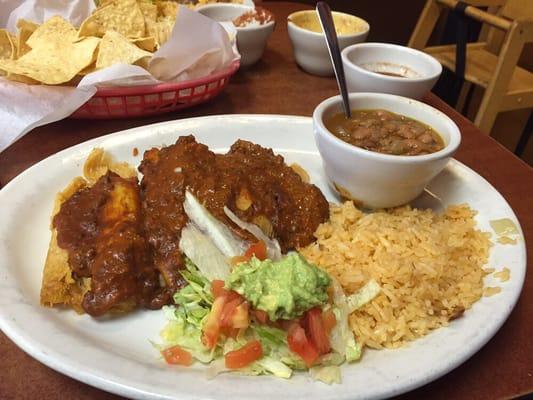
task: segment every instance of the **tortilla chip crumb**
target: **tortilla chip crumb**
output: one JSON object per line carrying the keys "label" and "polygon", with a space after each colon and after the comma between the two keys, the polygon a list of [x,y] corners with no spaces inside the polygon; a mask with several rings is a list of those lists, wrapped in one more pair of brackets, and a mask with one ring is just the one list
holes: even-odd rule
{"label": "tortilla chip crumb", "polygon": [[508,244],[513,245],[517,244],[517,240],[513,238],[506,236],[502,236],[497,239],[497,242],[501,244],[506,245]]}
{"label": "tortilla chip crumb", "polygon": [[501,288],[499,287],[486,287],[483,291],[484,298],[485,297],[490,297],[501,292]]}
{"label": "tortilla chip crumb", "polygon": [[138,176],[136,170],[132,166],[125,162],[119,163],[114,161],[111,155],[100,148],[95,148],[90,153],[83,167],[83,176],[88,180],[89,185],[93,185],[101,177],[109,171],[115,172],[116,173],[123,178],[130,178]]}
{"label": "tortilla chip crumb", "polygon": [[510,278],[510,272],[509,268],[505,267],[500,271],[495,273],[494,276],[494,277],[499,279],[501,282],[505,282],[509,280]]}
{"label": "tortilla chip crumb", "polygon": [[292,169],[299,175],[303,182],[308,183],[310,182],[310,178],[306,170],[301,166],[297,163],[294,163],[290,165],[291,170]]}

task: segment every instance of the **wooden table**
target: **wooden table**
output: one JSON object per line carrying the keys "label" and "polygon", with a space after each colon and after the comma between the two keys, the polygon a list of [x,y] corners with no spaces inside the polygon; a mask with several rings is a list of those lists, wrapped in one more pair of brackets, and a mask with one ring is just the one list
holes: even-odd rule
{"label": "wooden table", "polygon": [[[278,23],[261,62],[248,70],[241,70],[232,80],[224,93],[209,103],[184,112],[141,119],[101,121],[64,120],[36,129],[0,154],[0,181],[3,185],[35,163],[65,148],[92,138],[116,131],[156,122],[195,116],[231,113],[259,113],[288,114],[310,116],[315,106],[324,99],[338,93],[334,78],[320,78],[306,74],[296,66],[287,34],[285,19],[290,12],[306,7],[295,3],[269,2],[264,5],[275,13]],[[533,278],[530,273],[527,277],[522,296],[507,322],[489,343],[468,361],[452,372],[434,382],[401,397],[407,399],[474,399],[510,398],[533,392]],[[528,266],[533,263],[533,170],[495,141],[478,130],[475,126],[433,95],[428,95],[426,101],[450,116],[461,127],[463,142],[455,157],[488,180],[508,201],[520,220],[528,243]],[[0,332],[0,399],[114,399],[118,397],[88,386],[62,375],[35,361],[18,348]]]}

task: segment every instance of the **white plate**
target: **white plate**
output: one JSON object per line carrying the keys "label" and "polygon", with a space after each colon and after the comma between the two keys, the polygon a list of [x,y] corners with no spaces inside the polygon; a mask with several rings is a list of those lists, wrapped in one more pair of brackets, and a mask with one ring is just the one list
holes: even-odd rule
{"label": "white plate", "polygon": [[[511,271],[511,279],[503,284],[488,278],[485,284],[502,286],[501,294],[479,300],[463,317],[402,349],[391,351],[365,351],[361,362],[343,367],[343,384],[330,386],[312,381],[306,374],[297,374],[290,381],[269,377],[250,377],[223,375],[211,380],[205,378],[205,367],[182,368],[166,366],[148,340],[158,340],[158,333],[165,323],[161,311],[137,311],[115,320],[97,321],[86,315],[80,316],[72,311],[39,307],[39,293],[43,266],[50,238],[49,223],[54,196],[75,176],[80,174],[83,162],[93,147],[103,147],[119,159],[137,165],[140,161],[144,150],[152,147],[171,144],[181,135],[192,134],[215,150],[227,149],[237,138],[247,139],[268,147],[285,156],[288,162],[296,162],[303,166],[329,199],[336,200],[327,185],[313,139],[311,118],[300,117],[229,115],[182,120],[132,129],[92,140],[61,152],[39,163],[21,174],[0,191],[0,327],[16,344],[32,356],[52,368],[83,382],[117,394],[138,398],[162,399],[177,398],[263,399],[282,398],[329,399],[381,398],[405,392],[435,379],[456,367],[480,349],[497,331],[508,316],[519,296],[525,276],[525,247],[522,233],[517,245],[493,245],[489,265],[499,269],[507,266]],[[501,195],[484,179],[459,162],[453,160],[428,188],[436,198],[427,195],[417,202],[437,208],[453,203],[468,203],[479,212],[477,219],[480,229],[490,231],[489,220],[506,217],[519,224],[512,210]],[[139,157],[132,156],[133,147],[139,148]]]}

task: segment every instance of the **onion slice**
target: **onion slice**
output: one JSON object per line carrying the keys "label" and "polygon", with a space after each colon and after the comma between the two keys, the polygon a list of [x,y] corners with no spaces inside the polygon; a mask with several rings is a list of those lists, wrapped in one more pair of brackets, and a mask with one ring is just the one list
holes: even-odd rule
{"label": "onion slice", "polygon": [[189,218],[206,236],[210,238],[216,247],[227,257],[235,257],[244,254],[248,247],[247,243],[236,238],[228,227],[214,217],[198,200],[195,196],[186,190],[183,206],[186,213]]}
{"label": "onion slice", "polygon": [[265,244],[267,251],[268,259],[275,261],[279,261],[282,256],[280,247],[279,243],[276,239],[272,239],[267,236],[257,225],[243,221],[236,215],[225,205],[224,211],[228,218],[238,226],[254,235],[258,240],[262,240]]}

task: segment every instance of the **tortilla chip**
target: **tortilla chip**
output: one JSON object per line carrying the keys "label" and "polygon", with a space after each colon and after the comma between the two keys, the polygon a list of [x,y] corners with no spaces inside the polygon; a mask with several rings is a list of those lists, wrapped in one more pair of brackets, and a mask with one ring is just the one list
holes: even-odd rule
{"label": "tortilla chip", "polygon": [[16,53],[11,39],[10,34],[7,30],[3,29],[0,29],[0,59],[12,59],[13,54]]}
{"label": "tortilla chip", "polygon": [[101,177],[109,171],[114,172],[125,179],[130,178],[137,177],[137,170],[126,162],[116,163],[111,155],[100,148],[96,148],[92,150],[84,164],[83,170],[83,174],[89,185],[93,185]]}
{"label": "tortilla chip", "polygon": [[158,46],[156,41],[154,37],[144,37],[146,38],[141,38],[132,40],[132,44],[133,43],[138,47],[149,52],[154,52],[157,48]]}
{"label": "tortilla chip", "polygon": [[162,17],[170,17],[174,19],[175,20],[177,15],[178,9],[178,5],[176,2],[170,1],[157,1],[156,4],[158,12],[158,15]]}
{"label": "tortilla chip", "polygon": [[[55,16],[36,28],[26,42],[28,46],[33,49],[38,47],[45,46],[51,42],[58,43],[58,37],[61,42],[74,42],[77,37],[77,31],[70,23],[59,16]],[[28,26],[31,30],[31,25],[26,23],[20,26]]]}
{"label": "tortilla chip", "polygon": [[[141,10],[143,14],[144,18],[146,37],[153,37],[154,49],[150,49],[149,46],[145,47],[137,45],[141,48],[148,51],[155,51],[158,46],[154,33],[156,32],[156,26],[158,14],[158,10],[156,5],[148,1],[139,1],[138,3]],[[143,42],[143,44],[151,45],[149,43]],[[140,40],[146,38],[137,38]]]}
{"label": "tortilla chip", "polygon": [[[71,81],[79,72],[91,64],[95,58],[95,50],[97,49],[100,39],[93,37],[89,38],[85,38],[77,42],[73,43],[63,39],[60,37],[49,37],[49,42],[46,44],[39,40],[37,47],[32,45],[32,50],[16,60],[0,60],[0,69],[10,73],[22,75],[46,84],[59,84]],[[38,32],[37,30],[30,39]]]}
{"label": "tortilla chip", "polygon": [[13,35],[14,34],[9,33],[9,38],[11,42],[13,49],[13,51],[11,57],[13,60],[18,58],[18,40],[17,36]]}
{"label": "tortilla chip", "polygon": [[[52,235],[45,264],[40,295],[40,303],[45,306],[65,305],[74,308],[78,313],[82,313],[81,303],[83,299],[83,296],[90,286],[90,279],[83,279],[77,282],[72,275],[68,262],[68,252],[57,245],[57,231],[51,227],[52,231]],[[86,186],[85,180],[81,177],[77,177],[61,192],[56,195],[52,218],[59,212],[62,203],[72,196],[76,192]]]}
{"label": "tortilla chip", "polygon": [[19,31],[17,39],[17,59],[31,50],[31,47],[27,44],[27,40],[35,31],[40,26],[34,22],[23,19],[17,20],[17,27]]}
{"label": "tortilla chip", "polygon": [[19,32],[19,36],[17,38],[17,58],[19,58],[31,50],[31,49],[32,48],[27,45],[27,39],[31,36],[32,32],[26,31],[24,30]]}
{"label": "tortilla chip", "polygon": [[39,24],[29,20],[23,19],[19,19],[16,25],[19,30],[25,30],[33,32],[41,25]]}
{"label": "tortilla chip", "polygon": [[79,72],[78,73],[77,75],[80,76],[84,76],[96,71],[96,62],[94,62]]}
{"label": "tortilla chip", "polygon": [[96,68],[99,69],[105,68],[118,63],[133,64],[146,57],[151,58],[153,54],[139,48],[119,33],[111,30],[106,33],[101,40],[100,46],[96,63]]}
{"label": "tortilla chip", "polygon": [[[85,294],[90,288],[92,278],[74,278],[68,263],[68,252],[57,245],[57,232],[51,225],[52,235],[44,269],[40,297],[40,305],[52,307],[59,305],[70,307],[80,313],[84,312],[81,305]],[[78,191],[93,184],[110,170],[125,178],[137,176],[136,170],[126,163],[116,163],[112,157],[101,149],[94,149],[88,157],[84,165],[84,177],[76,177],[63,191],[57,194],[52,215],[52,219],[59,211],[62,204]],[[136,305],[130,301],[125,301],[112,309],[111,313],[119,313],[128,311]]]}
{"label": "tortilla chip", "polygon": [[153,28],[154,32],[150,34],[155,37],[155,38],[159,46],[165,43],[170,37],[175,23],[175,19],[169,17],[165,17],[158,20]]}
{"label": "tortilla chip", "polygon": [[[22,75],[10,73],[7,73],[7,76],[6,76],[9,80],[27,84],[40,84],[40,82],[36,80]],[[2,73],[1,69],[0,71],[0,75]]]}
{"label": "tortilla chip", "polygon": [[97,9],[102,8],[111,3],[115,2],[117,0],[102,0],[97,2]]}
{"label": "tortilla chip", "polygon": [[142,14],[146,22],[147,19],[155,22],[157,20],[158,12],[158,7],[150,1],[148,0],[144,0],[142,1],[138,1],[138,5],[141,10]]}
{"label": "tortilla chip", "polygon": [[107,30],[114,30],[126,37],[131,38],[139,38],[145,36],[145,26],[143,13],[135,0],[116,0],[109,3],[103,7],[98,9],[81,24],[78,34],[79,37],[85,37],[92,36],[103,37]]}

